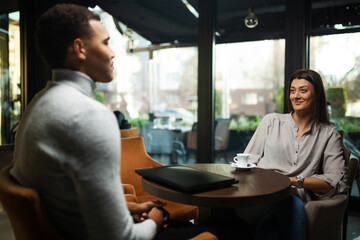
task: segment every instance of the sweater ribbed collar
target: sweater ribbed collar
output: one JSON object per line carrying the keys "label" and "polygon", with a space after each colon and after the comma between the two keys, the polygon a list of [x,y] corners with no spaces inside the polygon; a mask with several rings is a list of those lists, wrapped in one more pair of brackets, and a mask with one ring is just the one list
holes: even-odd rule
{"label": "sweater ribbed collar", "polygon": [[53,69],[52,72],[52,81],[55,82],[65,84],[71,86],[86,95],[86,96],[93,97],[96,86],[95,82],[87,75],[78,71],[76,71],[68,69]]}

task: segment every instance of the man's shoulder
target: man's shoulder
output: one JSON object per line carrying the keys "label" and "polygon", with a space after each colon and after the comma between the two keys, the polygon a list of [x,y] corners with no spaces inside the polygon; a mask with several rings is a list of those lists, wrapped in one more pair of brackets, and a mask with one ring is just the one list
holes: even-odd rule
{"label": "man's shoulder", "polygon": [[24,117],[30,124],[35,125],[41,124],[45,129],[48,126],[52,128],[63,128],[68,129],[82,122],[97,121],[102,117],[101,123],[105,123],[115,115],[106,106],[92,98],[85,95],[70,87],[61,85],[48,87],[40,92],[32,101],[25,112]]}
{"label": "man's shoulder", "polygon": [[48,87],[42,91],[40,95],[35,99],[39,108],[49,108],[49,110],[58,111],[63,111],[68,114],[94,110],[98,110],[96,111],[107,109],[104,105],[97,101],[93,98],[86,95],[74,88],[68,85],[64,84],[50,83]]}

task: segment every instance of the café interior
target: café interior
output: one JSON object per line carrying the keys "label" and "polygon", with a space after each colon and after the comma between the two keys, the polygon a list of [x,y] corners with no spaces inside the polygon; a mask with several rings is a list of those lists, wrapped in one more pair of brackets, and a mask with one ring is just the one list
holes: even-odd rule
{"label": "caf\u00e9 interior", "polygon": [[[331,123],[342,133],[344,146],[351,151],[351,158],[360,158],[360,23],[360,0],[148,0],[75,0],[70,2],[85,6],[99,15],[104,26],[110,35],[110,44],[116,54],[114,80],[109,84],[98,84],[94,97],[113,111],[120,111],[122,118],[118,118],[122,138],[128,134],[140,137],[146,152],[158,165],[210,163],[229,164],[237,153],[243,152],[262,118],[271,112],[288,113],[288,103],[284,97],[288,86],[287,79],[296,69],[312,69],[320,73],[324,81]],[[51,77],[51,71],[36,52],[34,36],[36,21],[40,14],[55,4],[70,1],[48,0],[0,0],[0,10],[1,128],[1,146],[13,145],[17,125],[28,104]],[[340,222],[341,234],[333,239],[360,239],[360,170],[356,169],[344,216]],[[0,239],[15,239],[11,225],[4,209],[0,207]],[[0,167],[9,163],[0,158]],[[127,123],[123,130],[119,121]]]}

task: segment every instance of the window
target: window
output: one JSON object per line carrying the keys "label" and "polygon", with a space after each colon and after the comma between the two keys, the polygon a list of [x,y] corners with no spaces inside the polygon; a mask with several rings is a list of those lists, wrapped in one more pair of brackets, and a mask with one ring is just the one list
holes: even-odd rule
{"label": "window", "polygon": [[[310,67],[320,74],[325,84],[327,100],[330,108],[330,120],[338,129],[344,131],[344,145],[354,154],[360,157],[360,95],[359,91],[360,87],[360,32],[356,33],[348,33],[331,35],[315,36],[311,38],[311,56]],[[352,187],[353,191],[358,191],[358,187]],[[359,192],[352,194],[359,196]]]}
{"label": "window", "polygon": [[241,95],[241,103],[245,105],[256,105],[258,103],[258,99],[256,98],[258,98],[257,93],[251,92],[247,93],[245,93]]}
{"label": "window", "polygon": [[[106,84],[97,83],[97,89],[96,93],[97,99],[114,111],[118,110],[125,114],[126,118],[136,127],[140,127],[140,134],[144,139],[147,152],[157,160],[168,165],[174,157],[176,161],[186,161],[186,134],[197,120],[197,47],[191,46],[182,47],[178,45],[149,47],[151,43],[118,21],[118,27],[114,22],[113,17],[99,8],[94,9],[100,16],[104,26],[110,34],[110,44],[116,55],[114,59],[115,71],[113,82]],[[123,33],[120,35],[119,27]]]}
{"label": "window", "polygon": [[11,143],[13,140],[13,134],[12,130],[17,124],[20,118],[21,110],[21,93],[20,86],[21,82],[20,59],[20,36],[19,11],[6,14],[0,14],[0,69],[1,73],[0,78],[1,86],[0,90],[1,102],[0,108],[1,112],[1,116],[0,120],[1,126],[1,144]]}
{"label": "window", "polygon": [[[221,154],[215,154],[216,161],[221,161],[228,157],[227,161],[231,161],[233,156],[238,152],[242,152],[247,145],[263,116],[268,113],[275,112],[283,112],[284,71],[285,55],[285,41],[282,39],[278,40],[268,40],[216,45],[216,80],[215,85],[216,91],[215,114],[218,122],[224,119],[231,119],[229,127],[230,133],[223,135],[229,139],[223,139],[222,143],[228,144],[226,156]],[[215,138],[217,139],[220,133],[215,130]]]}

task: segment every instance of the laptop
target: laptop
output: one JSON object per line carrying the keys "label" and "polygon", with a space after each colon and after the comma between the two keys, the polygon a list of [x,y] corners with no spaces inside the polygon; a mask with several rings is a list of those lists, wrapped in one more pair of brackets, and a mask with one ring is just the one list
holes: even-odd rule
{"label": "laptop", "polygon": [[140,175],[144,178],[155,182],[170,188],[187,193],[196,193],[229,187],[233,184],[239,182],[234,178],[202,170],[187,166],[179,165],[167,165],[169,166],[164,166],[149,168],[135,169],[135,172]]}

